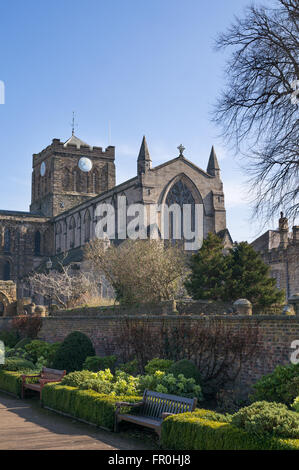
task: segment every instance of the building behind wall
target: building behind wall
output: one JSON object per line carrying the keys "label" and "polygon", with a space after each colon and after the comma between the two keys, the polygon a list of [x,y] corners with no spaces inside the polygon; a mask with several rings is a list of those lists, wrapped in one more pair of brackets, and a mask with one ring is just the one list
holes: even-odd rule
{"label": "building behind wall", "polygon": [[252,244],[256,251],[260,252],[264,261],[271,267],[271,276],[276,279],[276,284],[279,289],[284,289],[286,294],[286,300],[299,291],[299,226],[293,226],[292,232],[289,232],[288,219],[281,214],[279,221],[279,228],[276,230],[269,230],[255,240]]}

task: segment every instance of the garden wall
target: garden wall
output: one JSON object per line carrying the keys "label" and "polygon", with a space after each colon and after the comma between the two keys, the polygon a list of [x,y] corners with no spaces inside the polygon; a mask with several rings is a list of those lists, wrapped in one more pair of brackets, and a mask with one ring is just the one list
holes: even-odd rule
{"label": "garden wall", "polygon": [[[237,330],[249,327],[259,326],[259,332],[258,349],[261,353],[251,361],[243,365],[236,388],[238,397],[245,398],[254,382],[263,375],[272,372],[277,365],[290,363],[290,357],[292,352],[291,345],[292,341],[299,340],[299,316],[272,316],[268,315],[260,316],[217,315],[212,317],[217,321],[224,321]],[[202,316],[192,315],[175,315],[171,314],[157,315],[137,315],[120,317],[120,315],[90,315],[86,316],[81,314],[65,315],[61,313],[59,315],[43,318],[43,325],[38,337],[51,342],[61,341],[72,331],[81,331],[90,337],[95,347],[97,354],[107,354],[107,344],[109,344],[109,353],[117,352],[117,347],[114,338],[119,334],[121,327],[121,318],[137,320],[139,322],[146,322],[152,331],[160,331],[163,325],[178,326],[178,322],[183,320],[195,324],[205,324],[211,317],[207,315]]]}

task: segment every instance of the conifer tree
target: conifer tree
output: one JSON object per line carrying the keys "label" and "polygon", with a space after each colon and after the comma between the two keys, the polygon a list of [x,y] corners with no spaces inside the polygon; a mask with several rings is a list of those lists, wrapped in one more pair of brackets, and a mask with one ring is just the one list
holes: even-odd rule
{"label": "conifer tree", "polygon": [[190,262],[191,273],[185,284],[188,293],[195,299],[210,299],[217,300],[224,299],[226,296],[225,281],[229,274],[227,264],[227,260],[223,253],[223,245],[221,239],[214,234],[209,233],[207,237],[203,242],[201,249],[191,257]]}
{"label": "conifer tree", "polygon": [[260,255],[251,245],[246,242],[237,243],[231,251],[227,258],[230,275],[226,282],[226,290],[234,301],[239,298],[245,298],[252,302],[253,305],[266,306],[276,303],[280,303],[284,301],[285,293],[277,289],[275,279],[271,278],[269,274],[270,268],[265,264]]}
{"label": "conifer tree", "polygon": [[254,305],[263,307],[284,301],[285,293],[277,289],[275,285],[275,279],[271,278],[269,274],[270,268],[263,261],[260,254],[254,250],[252,246],[245,242],[235,244],[228,254],[224,252],[223,245],[221,239],[214,234],[210,233],[204,242],[201,249],[196,254],[191,257],[190,264],[191,272],[185,284],[188,293],[194,299],[229,300],[234,301],[240,298],[246,298]]}

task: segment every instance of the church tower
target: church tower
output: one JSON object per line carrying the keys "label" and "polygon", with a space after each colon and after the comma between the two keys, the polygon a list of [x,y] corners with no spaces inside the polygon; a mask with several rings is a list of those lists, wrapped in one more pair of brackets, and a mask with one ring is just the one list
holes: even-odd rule
{"label": "church tower", "polygon": [[49,217],[55,216],[115,186],[115,147],[109,146],[104,150],[100,147],[93,147],[87,144],[73,134],[64,144],[58,139],[53,139],[52,144],[47,147],[38,154],[33,154],[32,191],[32,196],[30,208],[30,212]]}

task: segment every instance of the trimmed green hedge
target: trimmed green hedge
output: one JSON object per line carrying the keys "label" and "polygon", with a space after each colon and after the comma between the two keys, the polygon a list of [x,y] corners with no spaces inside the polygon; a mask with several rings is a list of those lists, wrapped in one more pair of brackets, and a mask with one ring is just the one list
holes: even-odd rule
{"label": "trimmed green hedge", "polygon": [[16,371],[18,372],[12,371],[0,370],[0,390],[13,394],[20,397],[21,395],[21,382],[22,384],[21,376],[23,372]]}
{"label": "trimmed green hedge", "polygon": [[214,421],[202,418],[197,412],[193,413],[186,413],[168,417],[163,423],[161,439],[162,447],[166,449],[177,450],[299,450],[299,439],[286,439],[270,437],[268,438],[259,438],[243,430],[237,428],[228,423]]}
{"label": "trimmed green hedge", "polygon": [[[125,401],[135,403],[142,400],[142,397],[132,396],[131,397],[125,396],[111,397],[108,395],[103,395],[91,390],[82,390],[72,387],[55,384],[48,384],[43,388],[42,395],[42,405],[63,412],[72,416],[111,430],[113,430],[114,424],[114,415],[116,407],[116,402]],[[124,412],[129,411],[129,408],[123,408]]]}

